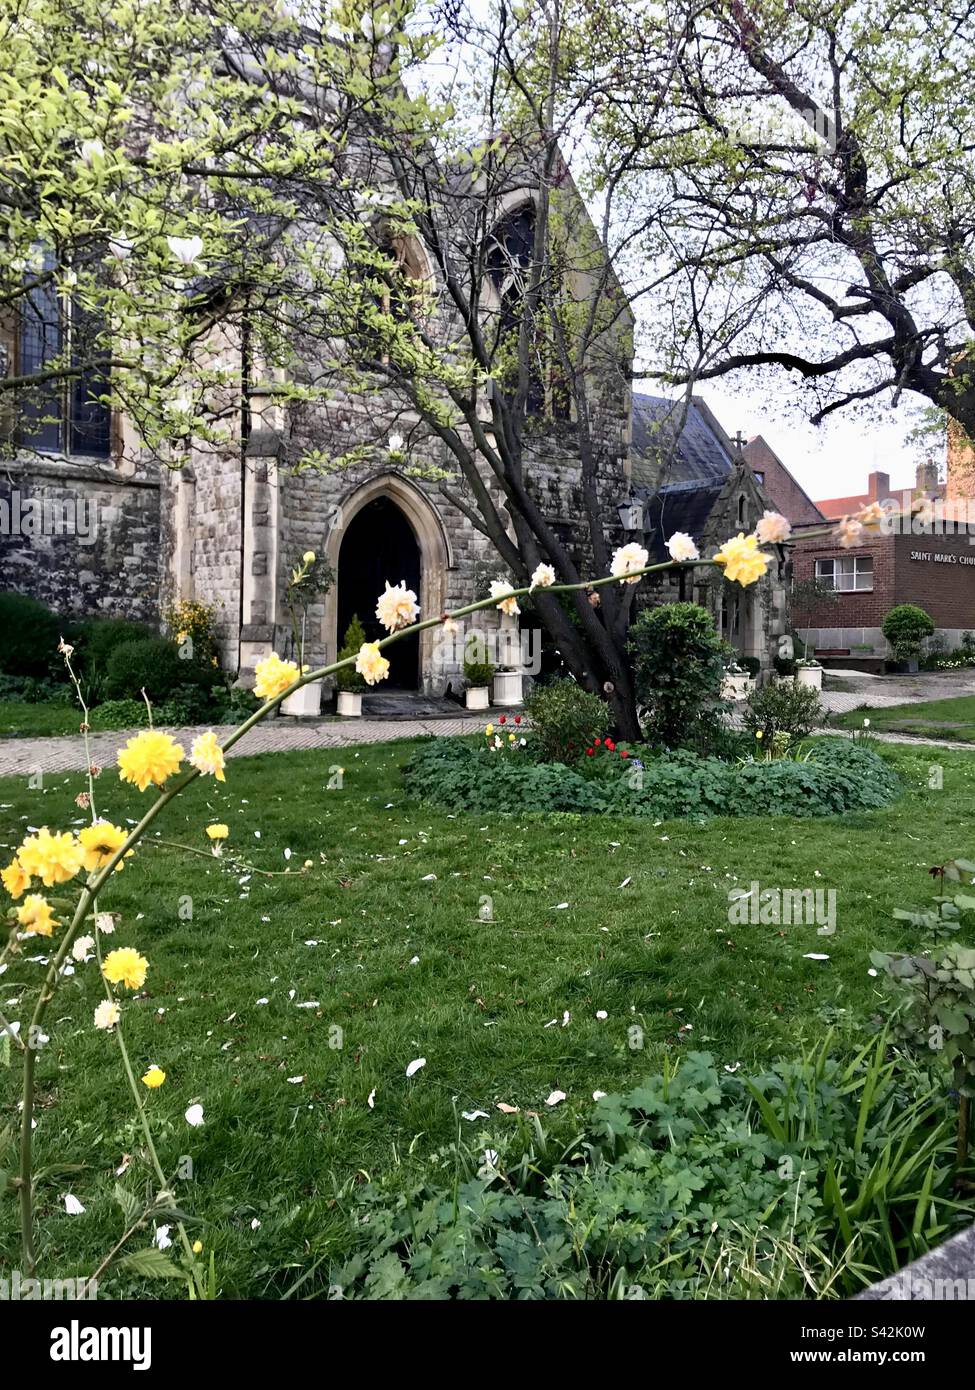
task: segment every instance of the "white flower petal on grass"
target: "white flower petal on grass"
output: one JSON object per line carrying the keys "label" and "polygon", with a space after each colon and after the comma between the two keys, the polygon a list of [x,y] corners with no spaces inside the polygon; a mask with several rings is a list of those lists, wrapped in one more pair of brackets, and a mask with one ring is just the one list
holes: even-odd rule
{"label": "white flower petal on grass", "polygon": [[804,958],[812,960],[822,961],[830,958],[828,954],[814,953],[805,953]]}
{"label": "white flower petal on grass", "polygon": [[561,910],[568,909],[570,905],[568,902],[562,902],[553,906],[553,910]]}
{"label": "white flower petal on grass", "polygon": [[409,962],[410,965],[415,965],[420,963],[420,958],[418,955],[414,955]]}
{"label": "white flower petal on grass", "polygon": [[375,1099],[377,1091],[375,1086],[370,1092],[367,1098],[367,1107],[371,1110],[375,1108]]}
{"label": "white flower petal on grass", "polygon": [[628,886],[632,881],[632,876],[628,876],[619,884],[619,888],[622,889]]}
{"label": "white flower petal on grass", "polygon": [[421,1057],[412,1061],[406,1068],[406,1077],[410,1078],[416,1074],[421,1069],[426,1066],[426,1057]]}
{"label": "white flower petal on grass", "polygon": [[568,1026],[571,1018],[570,1012],[568,1010],[564,1010],[561,1022],[561,1026],[564,1027]]}
{"label": "white flower petal on grass", "polygon": [[608,1014],[606,1010],[597,1010],[595,1014],[596,1019],[600,1020],[604,1020],[608,1018]]}
{"label": "white flower petal on grass", "polygon": [[63,1199],[65,1210],[68,1215],[77,1215],[84,1214],[86,1209],[82,1203],[71,1193],[63,1194]]}
{"label": "white flower petal on grass", "polygon": [[462,1111],[462,1118],[468,1121],[474,1121],[480,1118],[488,1118],[488,1112],[479,1109],[471,1111]]}
{"label": "white flower petal on grass", "polygon": [[302,1075],[287,1078],[289,1084],[300,1084],[304,1082],[305,1077]]}
{"label": "white flower petal on grass", "polygon": [[253,1231],[259,1230],[262,1224],[260,1220],[256,1217],[252,1219],[250,1224]]}
{"label": "white flower petal on grass", "polygon": [[436,881],[438,875],[431,873],[422,877],[421,881]]}
{"label": "white flower petal on grass", "polygon": [[496,1103],[496,1109],[500,1112],[506,1114],[513,1114],[520,1113],[519,1107],[503,1102]]}
{"label": "white flower petal on grass", "polygon": [[188,1124],[194,1127],[202,1126],[204,1119],[204,1110],[202,1104],[196,1103],[188,1108],[185,1113],[185,1118]]}
{"label": "white flower petal on grass", "polygon": [[154,1237],[154,1243],[160,1251],[168,1249],[172,1246],[172,1241],[169,1234],[171,1229],[169,1225],[163,1225],[155,1228]]}
{"label": "white flower petal on grass", "polygon": [[601,1090],[596,1090],[592,1093],[592,1097],[594,1101],[598,1101],[606,1096],[607,1093]]}
{"label": "white flower petal on grass", "polygon": [[546,1106],[553,1107],[559,1104],[567,1098],[567,1094],[561,1090],[556,1089],[551,1091],[545,1102]]}

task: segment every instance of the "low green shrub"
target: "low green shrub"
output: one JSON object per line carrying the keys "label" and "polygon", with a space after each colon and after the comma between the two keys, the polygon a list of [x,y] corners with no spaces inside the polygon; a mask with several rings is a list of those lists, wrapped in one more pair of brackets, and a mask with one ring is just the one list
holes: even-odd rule
{"label": "low green shrub", "polygon": [[538,762],[531,754],[503,756],[455,739],[438,739],[420,746],[403,769],[409,795],[453,811],[526,813],[549,812],[632,815],[657,819],[734,815],[811,817],[882,807],[895,800],[901,788],[895,773],[874,750],[845,739],[816,739],[802,760],[728,762],[683,750],[606,761],[606,776],[597,777],[559,762]]}
{"label": "low green shrub", "polygon": [[89,711],[89,725],[92,730],[99,731],[122,729],[148,726],[148,714],[144,700],[122,699],[103,702]]}
{"label": "low green shrub", "polygon": [[534,750],[539,760],[547,762],[570,763],[579,758],[596,738],[604,738],[611,725],[611,713],[608,706],[599,696],[587,691],[571,679],[557,679],[543,685],[535,685],[525,702],[525,708],[532,721]]}
{"label": "low green shrub", "polygon": [[463,666],[463,673],[468,686],[473,689],[488,687],[493,679],[495,669],[493,664],[488,661],[472,661],[465,660]]}
{"label": "low green shrub", "polygon": [[0,675],[0,701],[15,701],[31,704],[53,703],[60,705],[73,703],[75,696],[70,685],[57,682],[47,677],[14,676]]}
{"label": "low green shrub", "polygon": [[767,748],[771,748],[779,735],[785,747],[792,747],[827,722],[827,713],[815,688],[790,680],[777,683],[771,683],[751,693],[743,706],[741,723],[752,735],[760,734]]}
{"label": "low green shrub", "polygon": [[135,699],[144,688],[152,702],[161,702],[169,698],[181,687],[190,687],[205,691],[212,690],[215,673],[202,667],[194,661],[181,658],[176,644],[169,639],[158,637],[126,642],[115,647],[108,658],[103,686],[106,699]]}
{"label": "low green shrub", "polygon": [[0,593],[0,674],[18,677],[46,678],[64,668],[57,651],[63,625],[61,619],[44,604],[28,596],[10,592]]}
{"label": "low green shrub", "polygon": [[628,650],[633,654],[637,701],[643,712],[645,737],[655,745],[674,748],[690,745],[700,739],[702,725],[719,699],[725,666],[725,645],[717,634],[712,616],[699,605],[679,601],[643,611],[629,630]]}
{"label": "low green shrub", "polygon": [[424,1178],[405,1180],[399,1172],[372,1184],[351,1183],[339,1197],[356,1232],[357,1247],[328,1274],[345,1299],[796,1299],[848,1297],[928,1250],[966,1221],[965,1204],[952,1199],[952,1128],[943,1088],[901,1058],[884,1061],[884,1039],[848,1060],[830,1057],[829,1038],[819,1051],[798,1060],[776,1061],[763,1074],[731,1075],[708,1053],[693,1052],[626,1094],[604,1096],[566,1149],[537,1120],[513,1130],[488,1121],[471,1148],[458,1143],[430,1156]]}

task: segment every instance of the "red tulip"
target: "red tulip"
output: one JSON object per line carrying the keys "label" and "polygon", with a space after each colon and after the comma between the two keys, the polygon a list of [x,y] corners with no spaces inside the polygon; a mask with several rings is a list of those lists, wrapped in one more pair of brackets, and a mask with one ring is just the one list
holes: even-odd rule
{"label": "red tulip", "polygon": [[594,756],[594,749],[591,747],[586,749],[586,756]]}
{"label": "red tulip", "polygon": [[514,716],[514,721],[516,725],[520,725],[522,721],[522,717],[519,713],[519,715]]}
{"label": "red tulip", "polygon": [[507,716],[503,715],[499,717],[498,722],[500,725],[504,725],[506,722],[506,717]]}
{"label": "red tulip", "polygon": [[594,741],[594,745],[595,747],[599,747],[601,745],[601,741],[598,737]]}
{"label": "red tulip", "polygon": [[619,750],[621,757],[625,759],[630,755],[626,749],[621,749],[623,750]]}

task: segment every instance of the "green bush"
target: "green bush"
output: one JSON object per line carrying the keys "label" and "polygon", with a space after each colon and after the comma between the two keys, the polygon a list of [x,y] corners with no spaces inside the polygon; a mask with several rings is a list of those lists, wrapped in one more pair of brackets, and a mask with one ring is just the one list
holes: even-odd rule
{"label": "green bush", "polygon": [[742,726],[754,735],[760,733],[766,748],[772,748],[778,736],[785,749],[793,746],[827,721],[828,716],[815,688],[791,680],[778,683],[772,683],[751,693],[745,703],[742,713]]}
{"label": "green bush", "polygon": [[578,758],[594,739],[604,737],[611,727],[611,714],[608,706],[600,697],[586,690],[571,679],[558,679],[544,685],[535,685],[525,702],[525,709],[532,722],[534,751],[539,759],[546,762],[569,763]]}
{"label": "green bush", "polygon": [[103,702],[90,710],[89,723],[91,730],[98,731],[143,727],[148,727],[148,714],[144,700],[122,699]]}
{"label": "green bush", "polygon": [[709,613],[697,604],[675,602],[644,611],[630,629],[628,649],[634,656],[636,697],[644,713],[646,738],[653,744],[670,748],[686,746],[700,738],[705,717],[719,698],[724,671],[724,647]]}
{"label": "green bush", "polygon": [[214,673],[206,670],[193,661],[181,659],[176,643],[167,638],[155,637],[125,642],[114,649],[108,658],[103,688],[107,699],[135,699],[143,688],[153,702],[165,701],[181,686],[208,691],[212,688]]}
{"label": "green bush", "polygon": [[[353,615],[345,633],[342,646],[338,654],[338,660],[344,660],[357,655],[365,640],[365,632],[357,615]],[[340,691],[351,692],[361,692],[367,688],[367,683],[362,675],[356,670],[354,664],[338,669],[335,675],[336,686]]]}
{"label": "green bush", "polygon": [[73,664],[92,699],[97,701],[103,694],[109,659],[118,647],[127,643],[146,640],[156,636],[148,625],[122,618],[93,618],[80,621],[73,627],[71,638],[77,654]]}
{"label": "green bush", "polygon": [[474,688],[481,688],[489,686],[494,674],[494,665],[488,661],[469,661],[465,660],[463,666],[464,677],[469,687]]}
{"label": "green bush", "polygon": [[895,659],[899,661],[911,660],[919,655],[922,640],[934,633],[934,623],[925,610],[913,604],[902,604],[891,609],[885,617],[882,627],[883,633],[893,649]]}
{"label": "green bush", "polygon": [[967,1219],[964,1205],[953,1199],[952,1123],[943,1087],[901,1058],[885,1062],[884,1039],[851,1059],[830,1057],[826,1046],[798,1060],[773,1061],[763,1073],[730,1075],[709,1053],[692,1052],[627,1093],[603,1096],[566,1149],[549,1132],[552,1120],[503,1127],[489,1119],[468,1146],[461,1142],[431,1156],[421,1179],[394,1174],[373,1184],[350,1183],[341,1200],[348,1203],[357,1246],[327,1274],[345,1299],[796,1299],[849,1297],[933,1247]]}
{"label": "green bush", "polygon": [[0,701],[15,701],[30,704],[52,703],[61,705],[74,703],[75,696],[71,684],[59,683],[50,678],[44,677],[14,676],[0,675]]}
{"label": "green bush", "polygon": [[25,595],[8,592],[0,594],[0,673],[12,676],[43,678],[63,672],[63,664],[57,650],[64,624],[53,612],[42,603]]}
{"label": "green bush", "polygon": [[897,776],[875,751],[847,739],[816,739],[803,760],[728,762],[683,750],[618,761],[597,778],[557,761],[541,763],[520,754],[502,756],[458,740],[437,739],[421,746],[406,764],[404,774],[408,795],[454,811],[524,814],[534,812],[629,815],[659,819],[730,815],[814,817],[887,806],[901,791]]}

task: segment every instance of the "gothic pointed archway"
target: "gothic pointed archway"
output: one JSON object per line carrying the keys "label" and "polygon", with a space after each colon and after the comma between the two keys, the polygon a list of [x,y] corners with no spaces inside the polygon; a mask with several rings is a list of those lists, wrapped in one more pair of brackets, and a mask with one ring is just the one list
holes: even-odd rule
{"label": "gothic pointed archway", "polygon": [[[336,509],[324,548],[337,580],[325,598],[324,635],[327,661],[335,660],[353,613],[358,615],[369,641],[387,635],[375,618],[375,603],[385,584],[403,581],[418,594],[422,618],[441,613],[445,607],[450,559],[447,538],[438,515],[425,493],[412,482],[394,473],[379,474],[348,494]],[[413,638],[402,639],[385,650],[392,667],[385,688],[431,692],[439,688],[434,661],[435,630],[428,630]]]}
{"label": "gothic pointed archway", "polygon": [[[353,616],[358,616],[368,641],[377,641],[389,634],[375,617],[375,596],[382,592],[387,581],[392,584],[402,582],[419,595],[421,588],[421,560],[419,544],[405,514],[389,496],[379,496],[368,502],[358,510],[346,528],[340,545],[337,572],[337,634],[340,645]],[[391,668],[383,688],[415,691],[420,685],[418,636],[403,638],[385,652]]]}

